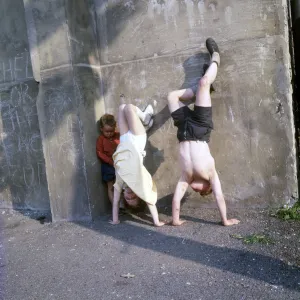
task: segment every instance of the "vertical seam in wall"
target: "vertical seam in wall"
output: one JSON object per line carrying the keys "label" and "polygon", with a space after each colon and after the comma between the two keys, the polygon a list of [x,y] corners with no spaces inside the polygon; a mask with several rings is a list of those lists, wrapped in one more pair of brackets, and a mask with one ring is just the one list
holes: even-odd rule
{"label": "vertical seam in wall", "polygon": [[[98,0],[88,0],[88,9],[90,18],[90,22],[92,29],[93,38],[95,42],[94,51],[95,61],[91,62],[90,58],[88,67],[92,67],[95,76],[97,76],[97,84],[99,91],[99,97],[94,103],[94,117],[95,131],[97,127],[97,123],[99,119],[99,113],[104,114],[106,110],[105,105],[105,100],[104,85],[100,57],[101,57],[99,49],[101,49],[100,44],[100,39],[99,28],[101,28],[99,25],[98,14],[97,3],[94,3]],[[103,200],[100,206],[96,205],[102,211],[107,211],[107,208]],[[104,185],[102,185],[101,192],[106,195]],[[100,5],[106,5],[106,1],[102,1]],[[93,211],[92,217],[98,213],[97,211]],[[80,67],[79,63],[77,67]]]}
{"label": "vertical seam in wall", "polygon": [[288,29],[289,52],[290,56],[291,78],[291,84],[293,89],[292,96],[292,105],[293,119],[293,123],[295,130],[294,129],[295,147],[296,169],[296,176],[298,188],[298,199],[299,197],[300,184],[299,177],[299,133],[298,135],[299,129],[299,115],[298,117],[299,106],[296,95],[297,95],[298,91],[297,87],[295,83],[296,77],[296,66],[294,42],[293,19],[292,8],[291,1],[286,0],[287,9]]}
{"label": "vertical seam in wall", "polygon": [[95,28],[94,34],[96,35],[94,37],[96,41],[96,50],[97,58],[99,66],[99,69],[97,70],[99,78],[100,96],[102,98],[104,111],[105,111],[105,104],[104,91],[101,67],[100,56],[99,50],[100,46],[100,42],[98,39],[99,35],[98,28],[97,15],[95,5],[95,0],[90,0],[89,3],[93,2],[92,3],[93,5],[93,9],[92,19],[94,19],[95,24],[94,28]]}
{"label": "vertical seam in wall", "polygon": [[85,180],[85,183],[88,201],[89,217],[91,217],[92,219],[91,202],[90,191],[88,185],[87,172],[86,167],[86,163],[84,157],[84,147],[83,138],[84,140],[83,128],[82,123],[80,119],[79,109],[79,105],[82,100],[82,96],[80,92],[80,90],[75,79],[76,73],[75,75],[72,54],[72,50],[70,38],[69,26],[67,10],[67,1],[73,1],[71,0],[64,0],[64,5],[66,24],[65,23],[68,41],[69,49],[69,58],[71,66],[72,73],[73,79],[73,84],[75,87],[75,97],[77,101],[76,93],[77,95],[78,93],[79,101],[76,102],[77,116],[79,124],[80,132],[80,139],[81,147],[83,158],[83,172]]}
{"label": "vertical seam in wall", "polygon": [[31,0],[23,0],[23,4],[25,13],[25,19],[27,30],[27,34],[29,46],[29,50],[30,54],[33,73],[33,76],[36,81],[39,82],[41,81],[40,61],[39,57],[37,41],[37,37],[36,28],[32,13]]}
{"label": "vertical seam in wall", "polygon": [[[41,73],[40,64],[39,49],[37,39],[37,33],[35,23],[32,12],[32,5],[31,0],[23,0],[23,3],[25,18],[27,37],[29,48],[30,57],[33,75],[34,80],[38,83],[42,82],[41,81]],[[53,210],[52,205],[53,205],[51,200],[50,193],[49,185],[46,168],[47,168],[46,163],[46,155],[47,151],[45,148],[44,137],[45,139],[43,130],[41,130],[42,126],[42,121],[41,114],[44,115],[44,109],[39,109],[39,105],[40,101],[39,100],[42,94],[42,86],[38,84],[38,92],[36,98],[36,103],[37,117],[39,125],[39,132],[41,140],[42,147],[43,161],[45,168],[46,184],[48,195],[49,206],[52,218],[53,218],[52,212]]]}

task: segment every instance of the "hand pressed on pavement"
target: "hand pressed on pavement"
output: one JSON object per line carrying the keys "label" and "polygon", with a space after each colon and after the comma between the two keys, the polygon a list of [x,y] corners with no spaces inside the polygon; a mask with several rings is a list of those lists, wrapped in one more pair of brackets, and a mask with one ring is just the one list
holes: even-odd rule
{"label": "hand pressed on pavement", "polygon": [[118,221],[116,221],[110,220],[109,223],[113,225],[116,225],[120,223],[119,219]]}

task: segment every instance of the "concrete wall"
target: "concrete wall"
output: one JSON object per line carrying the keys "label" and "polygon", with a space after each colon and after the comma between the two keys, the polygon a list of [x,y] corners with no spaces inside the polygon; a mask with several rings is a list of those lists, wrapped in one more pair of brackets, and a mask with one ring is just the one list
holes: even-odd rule
{"label": "concrete wall", "polygon": [[[143,109],[149,101],[154,105],[156,114],[154,128],[150,131],[145,164],[157,182],[161,206],[168,204],[179,176],[176,133],[167,108],[167,93],[173,89],[184,88],[196,83],[202,73],[202,67],[209,59],[205,46],[205,39],[211,35],[219,42],[222,62],[215,85],[217,91],[212,95],[215,129],[211,138],[211,150],[216,160],[226,198],[229,204],[244,207],[248,205],[262,207],[284,204],[297,195],[296,163],[290,70],[289,44],[286,1],[272,0],[217,1],[203,0],[136,1],[130,0],[87,0],[78,2],[58,0],[14,0],[9,3],[1,1],[3,7],[0,30],[1,46],[0,82],[1,86],[1,183],[0,198],[2,207],[45,209],[50,206],[54,220],[89,219],[106,211],[108,206],[105,186],[101,185],[100,165],[95,153],[95,142],[98,134],[96,122],[104,112],[115,113],[120,102],[119,95],[124,93],[126,103],[134,103]],[[202,199],[189,190],[190,206],[215,206],[211,198]]]}
{"label": "concrete wall", "polygon": [[49,197],[45,167],[45,163],[39,126],[37,109],[36,104],[37,95],[39,91],[39,85],[33,78],[27,34],[23,2],[17,0],[7,1],[1,0],[0,23],[0,123],[0,132],[1,136],[0,145],[0,199],[1,207],[25,208],[32,209],[49,210]]}
{"label": "concrete wall", "polygon": [[[225,0],[221,1],[108,1],[104,9],[98,11],[99,36],[101,48],[100,55],[103,80],[106,84],[105,105],[108,111],[115,112],[120,92],[127,95],[127,100],[143,107],[148,101],[155,105],[157,114],[156,125],[149,140],[147,165],[156,179],[161,198],[173,192],[179,174],[178,170],[176,133],[166,108],[166,97],[169,90],[190,86],[199,80],[203,64],[209,60],[204,44],[207,37],[212,36],[218,41],[221,51],[221,67],[215,84],[217,92],[213,94],[213,109],[215,128],[211,141],[211,147],[221,179],[226,197],[230,203],[243,207],[247,205],[268,206],[287,202],[293,196],[297,196],[296,168],[290,75],[290,63],[288,43],[287,10],[285,1],[264,0],[244,1]],[[188,198],[195,200],[199,203],[199,196],[192,192]]]}

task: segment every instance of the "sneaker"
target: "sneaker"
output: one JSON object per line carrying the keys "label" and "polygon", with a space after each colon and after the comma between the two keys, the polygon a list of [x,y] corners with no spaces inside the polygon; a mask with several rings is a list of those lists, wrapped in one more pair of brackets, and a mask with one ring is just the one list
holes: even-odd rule
{"label": "sneaker", "polygon": [[[147,106],[143,112],[144,112],[145,116],[144,120],[142,122],[144,126],[149,126],[149,124],[150,124],[153,117],[154,112],[153,108],[151,104],[147,105]],[[150,128],[152,126],[151,124]],[[153,122],[152,123],[153,125]]]}
{"label": "sneaker", "polygon": [[213,56],[211,55],[215,52],[219,53],[219,49],[216,43],[212,38],[208,38],[206,41],[206,45],[207,49],[209,52],[211,56]]}
{"label": "sneaker", "polygon": [[215,62],[219,67],[220,63],[220,58],[219,49],[217,44],[212,38],[208,38],[206,41],[206,45],[207,49],[210,54],[211,58],[211,62]]}
{"label": "sneaker", "polygon": [[150,104],[149,103],[143,111],[145,114],[149,114],[153,115],[154,114],[154,110],[152,105]]}

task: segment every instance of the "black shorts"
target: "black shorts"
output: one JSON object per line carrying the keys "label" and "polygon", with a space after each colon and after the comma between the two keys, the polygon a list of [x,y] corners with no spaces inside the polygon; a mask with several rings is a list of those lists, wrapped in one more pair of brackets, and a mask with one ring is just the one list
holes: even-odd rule
{"label": "black shorts", "polygon": [[178,127],[177,136],[179,142],[196,140],[209,142],[211,130],[213,129],[212,112],[212,107],[203,107],[194,105],[194,110],[191,110],[188,106],[184,106],[171,113],[171,115],[174,121],[174,126]]}
{"label": "black shorts", "polygon": [[102,179],[104,182],[108,182],[116,180],[115,179],[115,170],[114,166],[111,165],[107,163],[103,162],[101,162],[101,167]]}

